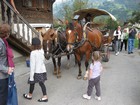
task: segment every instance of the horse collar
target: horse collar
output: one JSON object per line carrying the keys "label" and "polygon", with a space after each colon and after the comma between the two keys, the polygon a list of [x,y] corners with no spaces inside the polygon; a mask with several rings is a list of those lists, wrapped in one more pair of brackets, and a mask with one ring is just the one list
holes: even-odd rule
{"label": "horse collar", "polygon": [[87,37],[87,31],[86,33],[84,30],[83,35],[84,40],[88,40]]}

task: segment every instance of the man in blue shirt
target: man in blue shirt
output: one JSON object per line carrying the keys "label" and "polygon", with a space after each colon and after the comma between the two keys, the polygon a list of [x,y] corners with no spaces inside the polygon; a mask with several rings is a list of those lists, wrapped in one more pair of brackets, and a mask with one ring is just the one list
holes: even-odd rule
{"label": "man in blue shirt", "polygon": [[128,54],[132,54],[133,53],[134,45],[135,38],[136,32],[137,34],[135,27],[134,29],[134,25],[130,30],[129,32],[128,41]]}

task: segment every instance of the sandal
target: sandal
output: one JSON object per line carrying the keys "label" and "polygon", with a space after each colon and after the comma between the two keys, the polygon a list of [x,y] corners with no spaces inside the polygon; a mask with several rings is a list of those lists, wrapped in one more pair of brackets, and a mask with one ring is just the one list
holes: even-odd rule
{"label": "sandal", "polygon": [[23,94],[23,97],[30,100],[32,99],[32,96],[29,96],[29,94]]}
{"label": "sandal", "polygon": [[48,102],[48,99],[46,98],[42,98],[37,101],[39,102]]}

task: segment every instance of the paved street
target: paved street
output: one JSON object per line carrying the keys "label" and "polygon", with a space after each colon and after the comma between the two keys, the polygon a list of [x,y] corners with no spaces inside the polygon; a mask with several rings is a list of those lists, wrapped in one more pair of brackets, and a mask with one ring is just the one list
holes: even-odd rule
{"label": "paved street", "polygon": [[[64,57],[63,56],[61,70],[62,68],[62,78],[58,79],[52,74],[53,70],[53,66],[51,61],[47,61],[46,67],[48,72],[48,80],[44,83],[46,84],[49,101],[46,103],[40,103],[36,101],[43,96],[40,88],[38,84],[36,84],[32,100],[27,100],[22,97],[23,93],[28,92],[29,88],[29,86],[27,82],[29,75],[29,68],[27,68],[25,62],[21,62],[16,64],[15,77],[17,88],[18,93],[19,105],[140,105],[140,53],[136,49],[134,53],[129,55],[128,56],[127,52],[122,52],[117,56],[115,56],[114,52],[111,52],[111,54],[110,61],[107,63],[103,63],[104,71],[102,72],[101,79],[101,86],[102,100],[98,101],[94,99],[95,91],[94,89],[91,100],[87,100],[82,98],[82,94],[86,92],[87,88],[87,82],[82,79],[81,80],[77,80],[76,78],[78,74],[78,65],[74,66],[74,58],[75,57],[71,56],[70,70],[66,67],[67,61],[66,57]],[[82,65],[83,70],[82,70],[84,73],[85,69],[84,62],[82,62],[83,67]]]}

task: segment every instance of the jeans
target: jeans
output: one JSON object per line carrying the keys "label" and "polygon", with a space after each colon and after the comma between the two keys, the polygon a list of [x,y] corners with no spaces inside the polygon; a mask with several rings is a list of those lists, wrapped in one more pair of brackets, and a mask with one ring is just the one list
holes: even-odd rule
{"label": "jeans", "polygon": [[120,40],[116,40],[115,43],[115,53],[119,52],[121,48],[121,41]]}
{"label": "jeans", "polygon": [[0,105],[6,105],[7,103],[8,89],[8,78],[6,79],[0,79]]}
{"label": "jeans", "polygon": [[130,39],[129,37],[128,42],[128,53],[132,53],[134,48],[134,40],[136,39]]}

